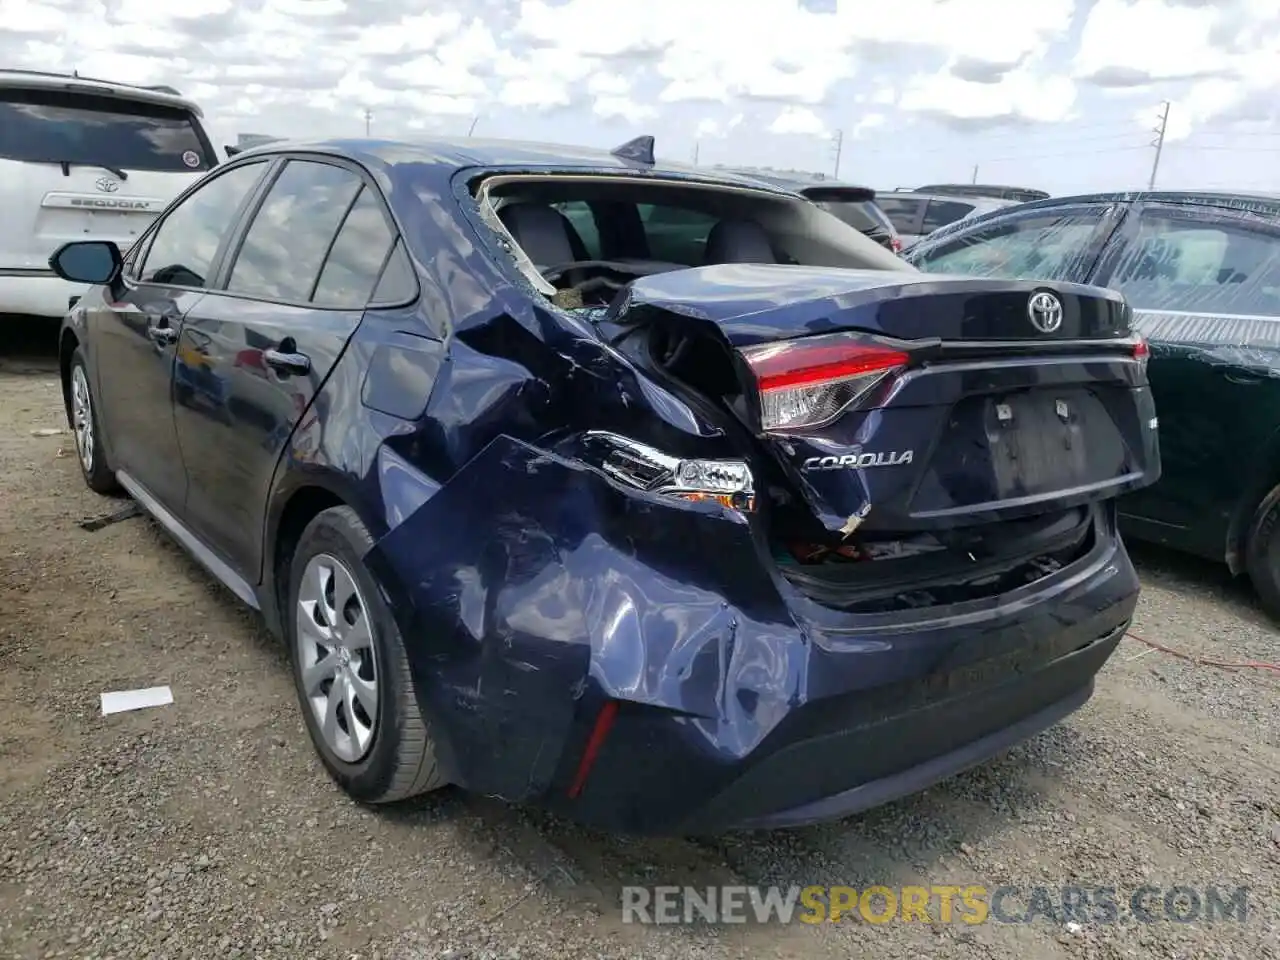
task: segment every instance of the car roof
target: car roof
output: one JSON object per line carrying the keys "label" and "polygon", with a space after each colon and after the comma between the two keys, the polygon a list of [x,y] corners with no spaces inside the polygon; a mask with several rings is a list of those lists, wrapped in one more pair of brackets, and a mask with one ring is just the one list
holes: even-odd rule
{"label": "car roof", "polygon": [[1252,211],[1280,214],[1280,194],[1264,192],[1213,190],[1140,190],[1136,191],[1118,191],[1057,197],[1025,203],[1020,206],[1024,209],[1046,209],[1065,204],[1096,203],[1128,203],[1147,201],[1193,205],[1237,208]]}
{"label": "car roof", "polygon": [[235,159],[300,151],[336,154],[376,167],[387,169],[409,164],[436,168],[437,172],[447,172],[479,167],[514,168],[537,172],[567,171],[628,173],[742,187],[795,196],[796,191],[746,175],[721,169],[659,161],[651,165],[620,157],[606,150],[571,145],[463,137],[426,139],[409,142],[368,139],[285,140],[251,147],[237,154]]}
{"label": "car roof", "polygon": [[971,205],[974,209],[983,208],[994,210],[1010,206],[1019,205],[1019,201],[1011,199],[949,194],[922,193],[914,191],[897,190],[877,193],[877,197],[886,199],[899,198],[962,203]]}
{"label": "car roof", "polygon": [[76,91],[146,102],[188,110],[198,117],[203,118],[203,112],[195,102],[183,96],[175,89],[166,85],[145,86],[61,73],[16,69],[0,69],[0,88],[15,88]]}
{"label": "car roof", "polygon": [[[1052,210],[1062,206],[1095,203],[1105,204],[1150,201],[1190,206],[1211,207],[1218,209],[1280,217],[1280,194],[1246,191],[1196,190],[1166,191],[1139,190],[1135,191],[1117,191],[1056,197],[1016,204],[1018,214],[1040,210]],[[1002,206],[946,225],[930,235],[930,239],[945,239],[957,233],[995,220],[1006,214],[1006,208]]]}

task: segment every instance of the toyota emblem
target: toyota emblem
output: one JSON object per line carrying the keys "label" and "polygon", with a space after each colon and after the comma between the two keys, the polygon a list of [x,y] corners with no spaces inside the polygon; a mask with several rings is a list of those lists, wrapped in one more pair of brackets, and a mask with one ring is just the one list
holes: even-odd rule
{"label": "toyota emblem", "polygon": [[1056,332],[1061,326],[1063,318],[1063,307],[1061,301],[1052,292],[1041,291],[1032,295],[1028,303],[1027,309],[1029,318],[1033,326],[1042,333],[1050,334]]}
{"label": "toyota emblem", "polygon": [[96,179],[95,184],[99,191],[106,193],[113,193],[117,191],[120,185],[118,180],[104,176]]}

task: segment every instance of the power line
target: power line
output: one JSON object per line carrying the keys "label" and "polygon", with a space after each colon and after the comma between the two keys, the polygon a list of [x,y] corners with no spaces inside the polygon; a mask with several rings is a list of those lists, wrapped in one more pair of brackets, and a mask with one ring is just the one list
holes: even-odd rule
{"label": "power line", "polygon": [[1206,145],[1197,145],[1179,141],[1175,141],[1168,146],[1175,147],[1180,151],[1197,152],[1201,151],[1243,153],[1280,153],[1280,144],[1268,147],[1248,146]]}
{"label": "power line", "polygon": [[[1025,128],[1013,130],[1003,130],[996,132],[974,131],[975,135],[980,136],[983,140],[1006,139],[1013,137],[1022,138],[1035,135],[1036,125],[1029,125]],[[1133,129],[1132,121],[1109,121],[1097,123],[1073,124],[1073,129],[1081,131],[1126,130],[1132,133]],[[1052,124],[1055,129],[1062,124]]]}
{"label": "power line", "polygon": [[[1077,151],[1057,151],[1034,154],[1017,154],[999,157],[985,157],[983,162],[989,162],[1012,161],[1034,159],[1043,159],[1074,156],[1097,156],[1111,153],[1147,150],[1150,146],[1129,146],[1125,147],[1116,147],[1105,150],[1092,149]],[[940,150],[933,153],[945,153],[950,151]]]}
{"label": "power line", "polygon": [[1164,101],[1159,126],[1153,131],[1157,134],[1157,138],[1152,144],[1155,148],[1155,152],[1148,187],[1149,191],[1154,189],[1159,165],[1163,149],[1167,128],[1170,105],[1170,101]]}

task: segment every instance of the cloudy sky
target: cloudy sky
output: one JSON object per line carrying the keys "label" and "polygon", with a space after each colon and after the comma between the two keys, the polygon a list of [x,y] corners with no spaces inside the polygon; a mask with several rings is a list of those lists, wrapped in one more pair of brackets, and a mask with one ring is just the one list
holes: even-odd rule
{"label": "cloudy sky", "polygon": [[1144,185],[1152,167],[1154,130],[1164,101],[1171,103],[1159,185],[1280,189],[1280,0],[496,0],[4,0],[0,64],[176,86],[202,104],[216,134],[226,143],[239,131],[287,135],[363,135],[367,109],[374,135],[401,138],[474,134],[611,147],[639,133],[654,133],[660,156],[687,161],[833,171],[837,130],[842,134],[841,176],[882,189],[943,180],[979,180],[1041,187],[1056,192]]}

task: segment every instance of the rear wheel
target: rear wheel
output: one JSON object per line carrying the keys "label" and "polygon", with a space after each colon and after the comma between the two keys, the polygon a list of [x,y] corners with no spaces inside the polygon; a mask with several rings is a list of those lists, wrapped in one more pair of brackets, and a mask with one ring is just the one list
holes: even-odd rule
{"label": "rear wheel", "polygon": [[1245,548],[1247,572],[1264,608],[1271,617],[1280,619],[1280,487],[1276,487],[1263,499]]}
{"label": "rear wheel", "polygon": [[376,584],[360,559],[373,545],[372,538],[353,510],[346,506],[327,509],[316,516],[302,534],[289,566],[289,603],[284,620],[289,637],[295,683],[305,722],[315,747],[331,776],[355,800],[374,803],[398,801],[443,785],[430,732],[416,700],[403,640]]}
{"label": "rear wheel", "polygon": [[85,360],[81,349],[77,347],[72,356],[68,388],[68,416],[74,436],[78,460],[85,482],[90,489],[100,494],[112,494],[120,490],[113,470],[107,460]]}

